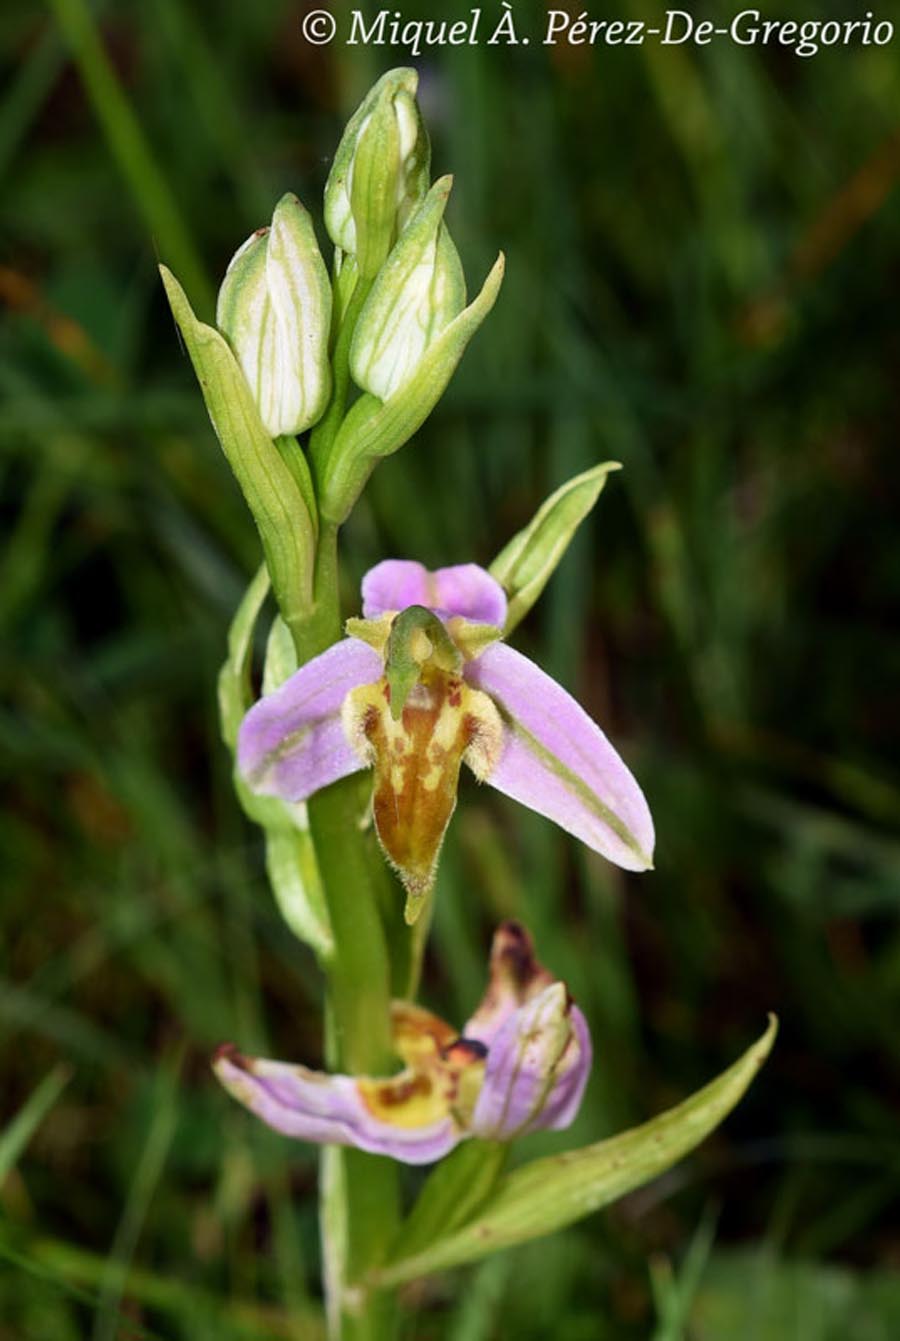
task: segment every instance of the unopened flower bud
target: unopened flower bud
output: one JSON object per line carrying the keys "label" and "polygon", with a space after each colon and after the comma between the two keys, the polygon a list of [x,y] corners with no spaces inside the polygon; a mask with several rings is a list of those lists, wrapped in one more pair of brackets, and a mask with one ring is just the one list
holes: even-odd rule
{"label": "unopened flower bud", "polygon": [[257,230],[233,257],[218,295],[217,324],[233,349],[251,389],[265,427],[273,437],[300,433],[315,423],[325,411],[332,389],[328,352],[332,299],[327,271],[317,243],[310,216],[295,196],[287,193],[276,206],[270,228]]}
{"label": "unopened flower bud", "polygon": [[428,348],[465,306],[465,281],[457,251],[442,220],[453,181],[449,175],[436,182],[406,228],[377,277],[361,313],[354,334],[350,356],[351,372],[358,385],[384,401],[410,380]]}
{"label": "unopened flower bud", "polygon": [[415,98],[418,76],[414,70],[401,68],[387,72],[370,91],[348,123],[333,162],[325,191],[325,222],[330,236],[338,249],[355,257],[362,278],[375,277],[413,210],[427,192],[430,162],[430,145]]}

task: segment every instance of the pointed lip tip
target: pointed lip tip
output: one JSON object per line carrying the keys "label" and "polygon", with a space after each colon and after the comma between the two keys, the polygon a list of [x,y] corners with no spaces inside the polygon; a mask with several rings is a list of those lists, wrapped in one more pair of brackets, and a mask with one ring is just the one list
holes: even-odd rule
{"label": "pointed lip tip", "polygon": [[421,895],[408,896],[404,909],[404,923],[409,927],[414,926],[418,921],[423,911],[425,900],[427,896],[427,892]]}

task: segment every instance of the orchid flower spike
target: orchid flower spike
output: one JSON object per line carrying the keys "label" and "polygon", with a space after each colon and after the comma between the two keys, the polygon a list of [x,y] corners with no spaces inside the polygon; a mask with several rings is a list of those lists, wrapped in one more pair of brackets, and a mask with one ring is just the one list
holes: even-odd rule
{"label": "orchid flower spike", "polygon": [[455,806],[460,764],[466,763],[475,776],[548,818],[624,869],[643,870],[652,866],[653,824],[640,787],[600,729],[566,691],[529,660],[500,641],[508,607],[503,589],[488,572],[471,563],[429,572],[417,562],[388,559],[369,571],[362,583],[363,618],[347,621],[348,637],[302,667],[280,687],[253,706],[241,725],[238,744],[238,769],[253,791],[297,803],[342,777],[369,765],[374,769],[373,813],[378,838],[407,889],[407,921],[414,921],[432,884],[441,843]]}
{"label": "orchid flower spike", "polygon": [[409,1002],[395,1002],[391,1013],[394,1048],[406,1067],[388,1079],[330,1076],[288,1063],[244,1057],[228,1044],[214,1057],[214,1071],[229,1093],[272,1128],[296,1139],[352,1146],[414,1165],[437,1161],[469,1136],[501,1142],[540,1128],[558,1130],[569,1126],[577,1113],[590,1070],[592,1052],[587,1023],[564,986],[536,961],[530,935],[518,923],[506,922],[496,932],[491,950],[489,983],[481,1003],[460,1034],[440,1018]]}

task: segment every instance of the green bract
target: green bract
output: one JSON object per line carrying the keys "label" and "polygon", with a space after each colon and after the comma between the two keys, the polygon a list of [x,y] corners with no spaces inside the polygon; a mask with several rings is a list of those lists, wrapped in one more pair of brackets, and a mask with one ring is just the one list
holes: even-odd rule
{"label": "green bract", "polygon": [[[737,1104],[771,1051],[777,1030],[777,1019],[771,1015],[765,1033],[730,1068],[682,1103],[642,1125],[586,1147],[532,1161],[493,1182],[495,1166],[490,1158],[483,1167],[482,1200],[464,1224],[440,1223],[434,1215],[423,1216],[414,1207],[409,1225],[421,1218],[423,1232],[400,1237],[386,1264],[370,1274],[372,1285],[397,1285],[435,1271],[473,1261],[499,1250],[554,1232],[614,1201],[662,1173],[702,1141]],[[457,1168],[457,1191],[461,1196],[474,1181],[472,1167]],[[441,1205],[451,1204],[453,1188],[441,1186]],[[422,1200],[431,1195],[431,1182],[438,1183],[439,1172],[423,1188]],[[450,1169],[441,1178],[442,1185],[450,1182]],[[429,1229],[435,1236],[429,1243],[426,1236]]]}
{"label": "green bract", "polygon": [[252,393],[230,347],[219,332],[197,320],[179,283],[163,265],[161,273],[169,302],[194,367],[215,432],[256,522],[278,606],[289,628],[301,621],[311,608],[317,527],[294,475],[262,423]]}
{"label": "green bract", "polygon": [[357,385],[385,401],[410,380],[427,349],[465,306],[465,282],[459,255],[442,221],[453,180],[447,175],[436,182],[408,224],[377,277],[356,325],[350,353],[350,368]]}
{"label": "green bract", "polygon": [[430,166],[430,145],[415,98],[418,80],[415,70],[402,68],[387,72],[370,91],[348,123],[333,162],[325,190],[325,223],[333,242],[342,251],[355,257],[363,279],[375,277],[412,210],[427,192]]}
{"label": "green bract", "polygon": [[271,228],[256,231],[233,257],[218,295],[217,325],[229,341],[255,398],[264,425],[272,438],[300,433],[320,419],[332,391],[328,350],[332,304],[331,287],[309,215],[295,195],[286,194],[274,210]]}
{"label": "green bract", "polygon": [[[333,938],[305,806],[253,794],[235,770],[233,783],[242,808],[265,832],[267,873],[281,914],[292,932],[312,947],[324,962],[333,952]],[[233,756],[239,724],[253,700],[250,671],[255,627],[271,585],[264,564],[249,584],[229,629],[228,654],[218,678],[218,701],[223,740]],[[296,669],[296,657],[286,625],[277,617],[268,638],[263,687],[269,693]]]}
{"label": "green bract", "polygon": [[572,478],[546,499],[528,525],[512,538],[490,566],[490,573],[503,586],[509,601],[504,634],[511,632],[534,605],[567,549],[579,525],[592,509],[610,472],[621,468],[618,462],[604,462]]}

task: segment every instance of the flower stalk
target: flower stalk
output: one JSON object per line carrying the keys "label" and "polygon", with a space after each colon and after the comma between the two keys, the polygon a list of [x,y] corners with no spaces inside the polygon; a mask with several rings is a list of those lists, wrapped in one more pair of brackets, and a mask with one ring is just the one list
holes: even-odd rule
{"label": "flower stalk", "polygon": [[[323,790],[309,802],[309,823],[335,942],[329,966],[327,1005],[329,1024],[326,1051],[329,1063],[353,1073],[375,1073],[391,1065],[390,1016],[390,963],[384,929],[378,911],[378,883],[384,874],[360,826],[358,790],[352,777]],[[359,1151],[330,1148],[323,1152],[321,1187],[323,1252],[330,1333],[344,1341],[384,1341],[393,1335],[393,1309],[390,1290],[349,1292],[349,1284],[379,1265],[399,1222],[399,1189],[397,1169],[389,1160]],[[324,526],[319,532],[311,614],[292,631],[298,661],[301,665],[333,644],[341,633],[336,528]]]}

